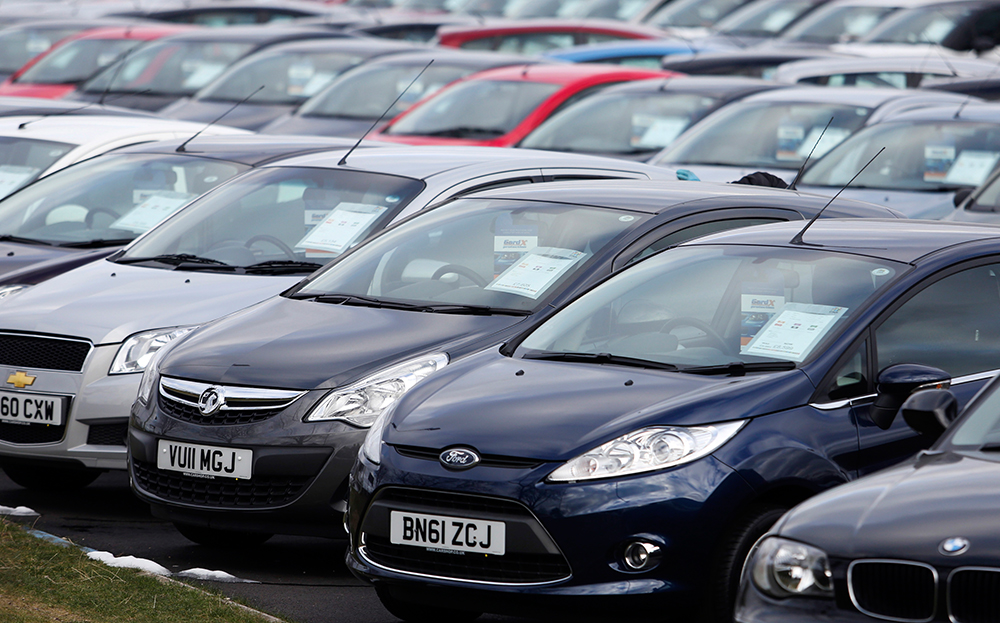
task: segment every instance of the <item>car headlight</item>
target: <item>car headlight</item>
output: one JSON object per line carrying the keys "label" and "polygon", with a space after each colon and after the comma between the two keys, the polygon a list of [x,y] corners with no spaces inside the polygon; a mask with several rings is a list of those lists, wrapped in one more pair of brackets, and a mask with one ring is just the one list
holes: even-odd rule
{"label": "car headlight", "polygon": [[198,326],[187,326],[153,330],[135,334],[127,338],[119,349],[110,367],[109,374],[124,374],[142,372],[156,353],[158,351],[169,343],[193,331]]}
{"label": "car headlight", "polygon": [[709,454],[721,446],[740,430],[746,421],[735,421],[726,423],[694,427],[657,426],[640,429],[608,442],[565,463],[549,475],[548,482],[565,482],[617,477],[672,467],[696,460]]}
{"label": "car headlight", "polygon": [[369,429],[361,447],[361,454],[375,465],[380,465],[383,432],[389,420],[390,410],[385,410],[377,417]]}
{"label": "car headlight", "polygon": [[751,578],[755,586],[767,595],[778,598],[794,596],[833,597],[833,588],[832,575],[826,553],[820,549],[801,543],[777,537],[768,537],[756,546],[751,563]]}
{"label": "car headlight", "polygon": [[305,421],[310,422],[340,420],[362,428],[371,427],[375,420],[420,381],[448,364],[450,358],[445,354],[442,353],[413,359],[374,374],[342,389],[331,390],[305,417]]}
{"label": "car headlight", "polygon": [[32,287],[32,284],[12,284],[10,285],[0,286],[0,299],[3,299]]}

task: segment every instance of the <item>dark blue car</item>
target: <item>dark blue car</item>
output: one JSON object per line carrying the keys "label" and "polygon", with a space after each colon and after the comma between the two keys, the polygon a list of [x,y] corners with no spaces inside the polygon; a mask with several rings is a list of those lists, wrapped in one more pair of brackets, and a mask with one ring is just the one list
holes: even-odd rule
{"label": "dark blue car", "polygon": [[352,473],[347,521],[351,537],[350,569],[373,583],[385,607],[404,620],[468,620],[485,611],[534,614],[547,608],[636,615],[647,609],[677,620],[730,621],[741,565],[752,545],[787,509],[818,492],[905,459],[928,443],[894,413],[915,387],[948,383],[961,404],[972,398],[1000,364],[1000,228],[910,221],[818,221],[804,232],[801,222],[767,225],[705,237],[647,258],[589,291],[536,327],[503,345],[459,361],[422,382],[373,424]]}

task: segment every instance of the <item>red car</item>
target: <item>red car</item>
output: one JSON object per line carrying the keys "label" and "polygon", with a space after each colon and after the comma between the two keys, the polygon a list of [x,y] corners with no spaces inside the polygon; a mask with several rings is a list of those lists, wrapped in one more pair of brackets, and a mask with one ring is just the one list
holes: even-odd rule
{"label": "red car", "polygon": [[568,20],[564,19],[524,19],[520,20],[489,20],[484,25],[468,26],[442,26],[438,31],[437,43],[442,46],[481,50],[492,50],[510,53],[529,54],[540,54],[550,50],[582,45],[627,39],[656,39],[665,37],[665,33],[657,28],[641,24],[630,24],[615,20],[591,19]]}
{"label": "red car", "polygon": [[540,64],[506,67],[478,72],[455,82],[402,113],[371,138],[380,140],[418,145],[462,145],[513,146],[544,121],[567,105],[611,85],[634,80],[682,75],[672,72],[599,64]]}
{"label": "red car", "polygon": [[133,48],[151,40],[189,30],[191,26],[157,25],[129,27],[107,27],[90,29],[64,39],[30,61],[0,85],[0,95],[56,99],[64,96],[89,77]]}

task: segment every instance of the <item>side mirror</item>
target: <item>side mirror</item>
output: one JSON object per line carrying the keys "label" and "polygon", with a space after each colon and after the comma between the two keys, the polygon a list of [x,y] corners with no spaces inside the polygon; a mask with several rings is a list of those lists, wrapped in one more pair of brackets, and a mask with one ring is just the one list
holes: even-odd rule
{"label": "side mirror", "polygon": [[971,47],[977,54],[981,54],[992,49],[996,46],[996,42],[992,37],[986,36],[976,36],[971,42]]}
{"label": "side mirror", "polygon": [[899,410],[908,425],[915,431],[932,439],[937,439],[956,418],[958,414],[958,401],[951,391],[940,389],[931,389],[917,392],[908,397]]}
{"label": "side mirror", "polygon": [[933,367],[917,364],[896,364],[883,369],[877,377],[877,394],[870,411],[870,418],[879,428],[886,430],[890,427],[900,407],[913,391],[919,388],[928,389],[947,389],[950,384],[951,378],[947,372]]}
{"label": "side mirror", "polygon": [[964,188],[957,191],[956,192],[953,198],[953,201],[956,208],[962,205],[965,201],[972,193],[974,189],[970,188]]}

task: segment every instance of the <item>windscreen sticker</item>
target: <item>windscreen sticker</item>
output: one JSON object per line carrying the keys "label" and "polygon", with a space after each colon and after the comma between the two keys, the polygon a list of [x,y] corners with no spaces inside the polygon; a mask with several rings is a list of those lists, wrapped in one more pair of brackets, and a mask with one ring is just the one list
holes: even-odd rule
{"label": "windscreen sticker", "polygon": [[963,150],[952,165],[944,179],[944,183],[955,184],[965,184],[973,186],[978,186],[982,184],[1000,159],[1000,152],[995,152],[971,150]]}
{"label": "windscreen sticker", "polygon": [[805,137],[805,131],[804,127],[795,125],[782,125],[777,128],[777,144],[776,159],[781,160],[800,160],[798,153],[799,148]]}
{"label": "windscreen sticker", "polygon": [[812,158],[817,159],[825,154],[845,139],[852,134],[850,130],[842,128],[830,127],[823,132],[825,125],[813,127],[808,135],[802,142],[797,152],[798,158],[806,158],[812,150]]}
{"label": "windscreen sticker", "polygon": [[0,168],[0,197],[6,196],[19,188],[32,177],[38,173],[40,169],[31,167],[10,165],[2,165]]}
{"label": "windscreen sticker", "polygon": [[955,159],[955,148],[948,146],[930,146],[925,146],[924,152],[925,162],[923,178],[925,182],[943,182]]}
{"label": "windscreen sticker", "polygon": [[526,253],[534,249],[538,244],[537,226],[508,226],[506,227],[498,227],[494,240],[494,279],[523,257]]}
{"label": "windscreen sticker", "polygon": [[142,233],[150,229],[175,212],[190,201],[195,196],[190,194],[170,191],[155,191],[148,194],[144,192],[142,202],[110,225],[114,229],[122,229],[133,232]]}
{"label": "windscreen sticker", "polygon": [[652,117],[648,115],[634,115],[632,120],[633,132],[631,144],[634,147],[664,148],[675,140],[687,127],[690,123],[688,117]]}
{"label": "windscreen sticker", "polygon": [[324,220],[311,229],[307,235],[294,246],[307,250],[307,254],[312,251],[341,253],[351,246],[388,208],[382,206],[366,204],[343,202],[330,212]]}
{"label": "windscreen sticker", "polygon": [[511,266],[484,289],[510,293],[534,299],[538,298],[563,275],[591,254],[574,250],[549,247],[536,247],[533,251]]}
{"label": "windscreen sticker", "polygon": [[760,330],[785,305],[785,296],[776,294],[752,293],[753,294],[742,293],[741,298],[741,336],[740,340],[741,348],[747,345]]}
{"label": "windscreen sticker", "polygon": [[847,307],[839,307],[788,302],[784,304],[780,312],[774,315],[771,319],[741,351],[743,354],[756,355],[800,362],[804,360],[815,346],[830,330],[838,319],[846,313]]}
{"label": "windscreen sticker", "polygon": [[186,89],[196,89],[205,86],[226,69],[226,65],[221,63],[213,63],[197,62],[195,67],[188,68],[189,64],[185,63],[184,71],[192,71],[183,81],[182,87]]}

